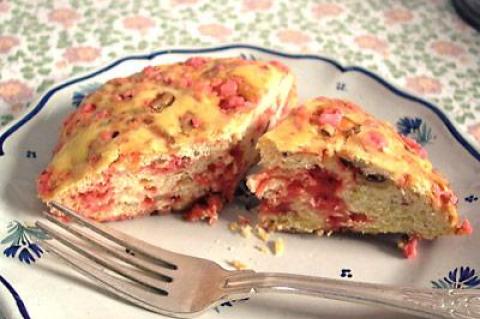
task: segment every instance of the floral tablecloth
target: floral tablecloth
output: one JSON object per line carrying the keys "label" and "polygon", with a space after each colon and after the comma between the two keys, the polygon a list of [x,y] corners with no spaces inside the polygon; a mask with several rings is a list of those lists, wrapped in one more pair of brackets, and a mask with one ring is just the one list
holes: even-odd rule
{"label": "floral tablecloth", "polygon": [[230,42],[245,42],[295,52],[316,53],[334,58],[345,64],[359,65],[378,73],[388,80],[436,103],[468,135],[480,146],[480,34],[460,20],[448,0],[415,1],[353,0],[319,1],[257,0],[234,1],[180,0],[157,1],[143,0],[73,0],[69,1],[47,0],[0,0],[0,127],[17,117],[30,105],[32,100],[54,83],[76,74],[99,66],[119,57],[133,53],[155,51],[166,47],[185,46],[208,46]]}

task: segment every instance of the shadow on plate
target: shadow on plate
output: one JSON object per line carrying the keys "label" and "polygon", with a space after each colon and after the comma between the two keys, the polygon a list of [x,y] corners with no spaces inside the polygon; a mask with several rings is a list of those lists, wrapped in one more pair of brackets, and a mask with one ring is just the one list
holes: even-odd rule
{"label": "shadow on plate", "polygon": [[[240,306],[248,308],[249,312],[257,314],[259,318],[284,318],[307,319],[369,319],[410,319],[417,318],[411,316],[383,309],[377,306],[364,305],[313,297],[286,295],[261,295],[252,298]],[[230,313],[234,314],[233,309]]]}
{"label": "shadow on plate", "polygon": [[107,289],[100,286],[93,281],[86,277],[76,272],[58,260],[58,263],[62,266],[58,267],[57,266],[53,267],[45,263],[40,263],[36,265],[36,271],[41,274],[42,273],[48,276],[52,276],[63,279],[68,286],[72,284],[75,286],[84,288],[90,290],[92,294],[92,298],[97,292],[107,297],[132,306],[137,307],[137,306],[125,300],[119,300],[119,297],[118,297]]}
{"label": "shadow on plate", "polygon": [[[251,313],[255,313],[261,318],[274,318],[319,319],[361,319],[365,318],[376,319],[410,319],[411,317],[392,312],[385,310],[378,309],[378,307],[361,305],[338,301],[301,296],[270,294],[254,296],[244,303],[235,303],[235,307],[231,308],[223,307],[217,307],[217,310],[209,310],[209,312],[215,311],[231,315],[242,315],[242,310]],[[106,289],[102,288],[89,279],[74,272],[65,266],[60,267],[49,265],[44,263],[40,263],[35,266],[38,273],[62,278],[66,284],[72,284],[89,290],[94,294],[99,293],[111,299],[137,307],[129,302],[119,298]],[[139,309],[139,313],[147,310]]]}

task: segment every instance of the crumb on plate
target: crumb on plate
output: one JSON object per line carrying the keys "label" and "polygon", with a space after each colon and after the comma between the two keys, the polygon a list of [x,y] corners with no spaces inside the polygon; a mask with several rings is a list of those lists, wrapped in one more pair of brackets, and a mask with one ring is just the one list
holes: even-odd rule
{"label": "crumb on plate", "polygon": [[397,245],[402,251],[404,255],[407,259],[415,259],[418,253],[418,248],[417,250],[419,240],[417,237],[413,236],[405,239],[400,240]]}
{"label": "crumb on plate", "polygon": [[273,251],[274,255],[278,256],[282,256],[284,254],[285,246],[284,242],[282,238],[277,238],[273,243]]}
{"label": "crumb on plate", "polygon": [[228,264],[233,267],[237,270],[244,270],[248,268],[248,266],[244,263],[238,260],[231,260],[233,261],[228,261]]}
{"label": "crumb on plate", "polygon": [[237,222],[231,222],[228,226],[229,230],[232,232],[237,232],[239,228],[239,226]]}
{"label": "crumb on plate", "polygon": [[248,224],[247,224],[240,227],[240,233],[243,237],[247,238],[251,236],[252,234],[252,227]]}
{"label": "crumb on plate", "polygon": [[269,233],[265,231],[265,229],[257,225],[255,228],[254,234],[255,234],[257,238],[258,238],[264,242],[267,242],[269,238]]}
{"label": "crumb on plate", "polygon": [[270,253],[270,251],[266,245],[255,245],[254,248],[259,251],[266,254]]}

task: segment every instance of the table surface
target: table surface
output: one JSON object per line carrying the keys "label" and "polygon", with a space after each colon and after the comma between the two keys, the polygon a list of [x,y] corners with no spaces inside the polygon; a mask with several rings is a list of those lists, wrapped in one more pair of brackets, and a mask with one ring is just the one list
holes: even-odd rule
{"label": "table surface", "polygon": [[321,1],[253,0],[236,1],[232,0],[213,1],[201,0],[162,0],[161,4],[147,0],[82,0],[60,1],[47,0],[35,1],[24,0],[0,1],[0,128],[23,113],[35,98],[54,83],[105,64],[117,58],[135,53],[143,53],[177,46],[202,47],[234,42],[244,42],[276,49],[329,56],[344,64],[365,67],[397,85],[436,103],[458,126],[462,133],[469,135],[480,146],[480,34],[461,20],[448,0],[415,1],[353,0]]}

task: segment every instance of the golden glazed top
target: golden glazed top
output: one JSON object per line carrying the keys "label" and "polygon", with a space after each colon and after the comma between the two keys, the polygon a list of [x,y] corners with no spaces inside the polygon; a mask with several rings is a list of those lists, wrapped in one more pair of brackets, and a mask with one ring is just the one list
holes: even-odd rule
{"label": "golden glazed top", "polygon": [[255,116],[255,110],[260,101],[270,98],[271,88],[279,86],[280,82],[291,75],[286,67],[277,62],[248,61],[236,58],[211,59],[195,57],[184,62],[172,64],[146,67],[143,71],[127,77],[113,79],[107,82],[84,100],[78,109],[65,120],[54,156],[50,164],[39,178],[38,187],[39,193],[43,200],[48,200],[83,178],[103,171],[113,163],[129,157],[129,162],[134,161],[148,163],[149,159],[163,155],[166,157],[191,155],[192,145],[203,144],[207,145],[217,141],[232,141],[242,135]]}

